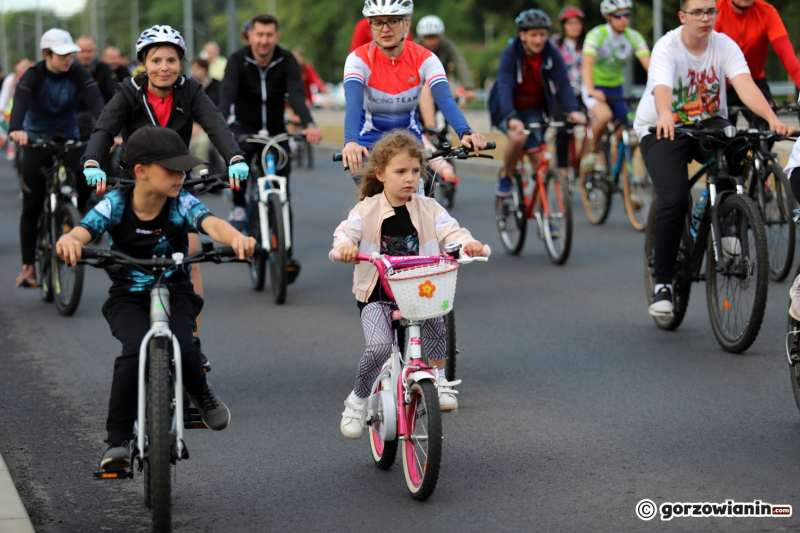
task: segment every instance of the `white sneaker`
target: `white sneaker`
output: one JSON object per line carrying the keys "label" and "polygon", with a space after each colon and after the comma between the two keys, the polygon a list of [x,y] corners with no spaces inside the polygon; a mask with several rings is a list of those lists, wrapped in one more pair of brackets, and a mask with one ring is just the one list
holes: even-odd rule
{"label": "white sneaker", "polygon": [[365,420],[365,415],[366,399],[361,400],[349,395],[344,402],[345,409],[342,414],[342,419],[340,425],[340,429],[343,436],[352,439],[357,439],[361,438],[365,430],[366,425]]}
{"label": "white sneaker", "polygon": [[456,396],[459,393],[451,387],[461,384],[462,380],[457,380],[449,382],[444,378],[440,376],[438,383],[438,394],[440,406],[440,411],[445,412],[453,411],[458,409],[458,404]]}
{"label": "white sneaker", "polygon": [[794,320],[800,322],[800,275],[793,282],[790,291],[790,297],[791,301],[790,305],[789,314]]}

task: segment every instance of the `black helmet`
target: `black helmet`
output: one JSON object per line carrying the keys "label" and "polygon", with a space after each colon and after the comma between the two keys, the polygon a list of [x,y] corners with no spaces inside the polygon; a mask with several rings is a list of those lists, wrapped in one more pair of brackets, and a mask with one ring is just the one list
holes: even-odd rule
{"label": "black helmet", "polygon": [[543,11],[538,9],[529,9],[520,13],[520,14],[515,20],[515,22],[519,31],[542,28],[550,28],[552,25],[551,20],[547,14]]}

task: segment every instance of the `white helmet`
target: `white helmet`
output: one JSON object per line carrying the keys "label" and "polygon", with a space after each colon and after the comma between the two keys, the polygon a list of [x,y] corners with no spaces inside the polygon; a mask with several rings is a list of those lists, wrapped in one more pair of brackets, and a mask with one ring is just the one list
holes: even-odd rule
{"label": "white helmet", "polygon": [[632,9],[632,4],[631,0],[603,0],[600,7],[601,13],[604,17],[622,9]]}
{"label": "white helmet", "polygon": [[445,28],[443,21],[438,17],[434,15],[429,15],[421,18],[418,23],[416,30],[417,35],[421,37],[428,36],[440,36],[444,34]]}
{"label": "white helmet", "polygon": [[170,44],[178,48],[181,58],[187,53],[187,49],[184,40],[178,31],[167,25],[155,25],[141,33],[136,43],[136,50],[137,58],[140,62],[144,62],[144,50],[152,45],[161,43]]}
{"label": "white helmet", "polygon": [[363,17],[386,16],[390,15],[405,16],[410,16],[413,12],[413,0],[366,0],[362,11]]}

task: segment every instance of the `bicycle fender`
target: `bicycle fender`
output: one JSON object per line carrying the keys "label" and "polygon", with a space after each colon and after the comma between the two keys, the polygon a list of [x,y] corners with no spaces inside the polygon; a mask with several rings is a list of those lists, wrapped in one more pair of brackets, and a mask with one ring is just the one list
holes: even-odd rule
{"label": "bicycle fender", "polygon": [[411,373],[407,376],[407,380],[409,383],[414,382],[420,382],[426,380],[432,381],[435,385],[437,381],[436,376],[429,371],[419,370]]}

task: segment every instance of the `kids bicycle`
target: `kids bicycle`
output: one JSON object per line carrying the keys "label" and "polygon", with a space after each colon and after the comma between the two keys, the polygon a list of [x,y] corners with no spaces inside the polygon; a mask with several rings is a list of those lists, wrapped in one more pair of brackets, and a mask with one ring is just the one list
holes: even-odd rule
{"label": "kids bicycle", "polygon": [[[437,389],[439,379],[436,370],[429,365],[422,346],[421,320],[443,316],[453,308],[458,265],[478,261],[487,261],[491,251],[488,246],[484,246],[484,256],[473,258],[462,252],[459,243],[445,245],[446,253],[438,256],[388,256],[377,253],[356,255],[357,260],[371,262],[378,270],[383,290],[389,299],[396,301],[398,309],[385,319],[397,324],[397,334],[389,360],[383,366],[372,387],[372,393],[368,398],[365,413],[372,456],[377,468],[388,469],[393,465],[399,446],[401,453],[406,483],[412,497],[418,500],[425,500],[434,492],[439,476],[442,451],[442,424]],[[335,261],[342,258],[334,249],[328,256]]]}
{"label": "kids bicycle", "polygon": [[[156,275],[156,281],[150,293],[151,301],[150,312],[151,328],[141,341],[139,357],[137,420],[134,424],[134,437],[131,443],[131,466],[135,459],[144,479],[144,505],[152,510],[153,532],[168,532],[172,530],[172,505],[171,466],[190,457],[184,439],[184,429],[205,428],[198,410],[192,407],[183,389],[181,352],[179,342],[169,329],[170,311],[170,289],[164,278],[169,271],[180,266],[204,262],[240,262],[230,247],[214,248],[212,242],[204,242],[200,251],[187,256],[177,252],[170,257],[155,257],[151,259],[138,259],[113,250],[84,248],[79,263],[101,268],[122,265],[135,267],[147,275]],[[133,469],[119,472],[96,472],[95,477],[102,479],[133,478]]]}

